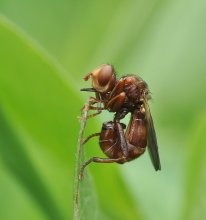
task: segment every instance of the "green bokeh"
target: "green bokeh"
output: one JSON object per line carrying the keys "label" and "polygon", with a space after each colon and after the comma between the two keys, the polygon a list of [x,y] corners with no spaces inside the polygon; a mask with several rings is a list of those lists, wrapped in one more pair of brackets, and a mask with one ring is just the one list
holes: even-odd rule
{"label": "green bokeh", "polygon": [[[77,117],[88,96],[79,92],[79,88],[89,86],[82,79],[86,73],[103,63],[113,63],[119,75],[129,73],[139,74],[149,84],[153,99],[150,104],[158,138],[162,168],[162,172],[155,172],[147,154],[137,160],[122,166],[114,164],[110,165],[93,165],[89,168],[91,180],[85,183],[85,197],[84,206],[81,211],[85,219],[149,219],[153,220],[166,219],[206,219],[206,213],[206,177],[206,140],[205,136],[206,126],[206,61],[206,25],[206,4],[204,0],[144,1],[79,1],[1,0],[0,5],[0,152],[0,219],[6,220],[21,219],[72,219],[73,180],[75,156],[79,127]],[[112,119],[112,113],[106,113],[88,122],[87,134],[99,131],[102,122]],[[86,145],[86,157],[101,155],[97,141],[93,140]]]}

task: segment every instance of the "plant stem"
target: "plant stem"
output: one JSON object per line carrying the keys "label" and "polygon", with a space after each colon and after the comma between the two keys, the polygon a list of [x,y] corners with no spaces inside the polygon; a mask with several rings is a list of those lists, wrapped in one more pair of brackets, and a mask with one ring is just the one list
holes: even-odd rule
{"label": "plant stem", "polygon": [[80,195],[79,193],[80,189],[80,176],[81,162],[83,159],[83,136],[86,125],[87,118],[88,112],[88,108],[89,104],[85,104],[83,111],[82,109],[82,114],[80,130],[78,140],[77,150],[76,155],[75,175],[74,184],[74,220],[79,220],[79,211],[80,201],[79,203]]}

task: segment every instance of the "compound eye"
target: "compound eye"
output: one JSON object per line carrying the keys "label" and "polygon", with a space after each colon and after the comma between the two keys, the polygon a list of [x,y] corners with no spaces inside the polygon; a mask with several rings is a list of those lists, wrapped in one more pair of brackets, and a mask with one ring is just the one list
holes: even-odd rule
{"label": "compound eye", "polygon": [[97,78],[99,85],[103,87],[104,86],[106,86],[111,79],[114,73],[113,74],[113,69],[111,65],[104,65],[99,71],[97,75]]}
{"label": "compound eye", "polygon": [[114,86],[115,82],[115,74],[114,70],[112,66],[108,64],[105,64],[103,65],[94,71],[92,75],[93,75],[93,86],[97,91],[102,92],[107,92],[111,90]]}

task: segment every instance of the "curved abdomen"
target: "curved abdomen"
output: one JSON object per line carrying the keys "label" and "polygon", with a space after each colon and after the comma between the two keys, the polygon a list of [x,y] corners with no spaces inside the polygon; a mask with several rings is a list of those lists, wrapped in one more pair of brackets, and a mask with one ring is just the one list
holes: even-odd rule
{"label": "curved abdomen", "polygon": [[142,155],[144,152],[147,145],[147,129],[146,124],[145,113],[140,112],[140,110],[136,110],[131,116],[130,122],[128,126],[125,134],[125,138],[126,138],[129,150],[129,156],[128,161],[131,160],[132,160]]}
{"label": "curved abdomen", "polygon": [[119,137],[118,137],[114,122],[107,122],[103,124],[102,129],[99,140],[99,143],[102,150],[109,158],[125,158],[119,163],[123,163],[134,159],[138,157],[144,153],[146,145],[147,145],[147,134],[146,123],[145,114],[140,112],[140,110],[136,110],[131,116],[131,118],[129,124],[125,133],[126,142],[128,150],[128,156],[124,157],[120,143]]}

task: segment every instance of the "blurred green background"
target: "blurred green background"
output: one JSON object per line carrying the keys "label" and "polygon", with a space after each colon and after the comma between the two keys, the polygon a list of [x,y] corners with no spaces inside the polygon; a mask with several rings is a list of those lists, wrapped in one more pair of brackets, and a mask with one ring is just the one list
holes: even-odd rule
{"label": "blurred green background", "polygon": [[[110,1],[28,0],[0,0],[0,170],[0,220],[43,220],[47,219],[64,220],[73,218],[73,190],[75,155],[79,130],[78,116],[81,108],[88,98],[88,94],[79,93],[80,88],[90,86],[89,83],[82,81],[85,74],[103,63],[113,63],[119,76],[128,73],[138,74],[149,84],[153,99],[150,104],[158,138],[162,169],[161,173],[154,171],[147,152],[139,159],[124,165],[111,164],[107,165],[101,164],[91,165],[88,169],[90,176],[83,184],[84,194],[82,194],[81,219],[150,220],[166,219],[171,220],[206,219],[206,88],[206,12],[206,2],[202,0],[165,0]],[[86,135],[100,131],[101,123],[112,119],[112,113],[103,112],[100,116],[88,121]],[[86,145],[86,157],[102,156],[96,139]]]}

